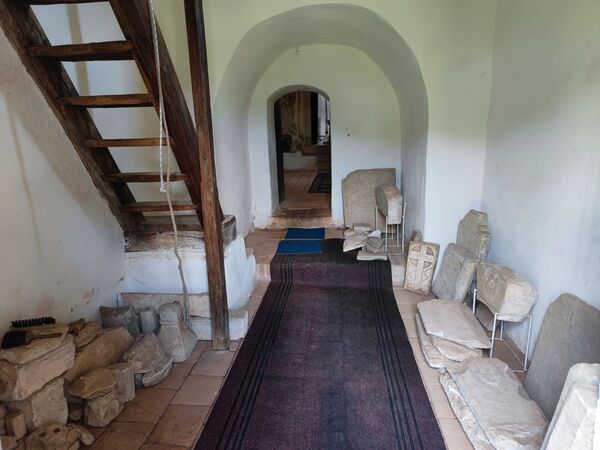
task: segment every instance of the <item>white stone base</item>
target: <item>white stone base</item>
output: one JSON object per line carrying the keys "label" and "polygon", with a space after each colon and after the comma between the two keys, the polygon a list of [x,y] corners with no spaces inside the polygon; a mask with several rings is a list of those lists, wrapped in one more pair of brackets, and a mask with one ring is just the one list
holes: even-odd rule
{"label": "white stone base", "polygon": [[[229,310],[230,340],[238,340],[244,338],[248,328],[248,311],[240,309]],[[212,340],[211,324],[210,317],[199,317],[193,316],[191,319],[191,328],[198,337],[199,340]]]}

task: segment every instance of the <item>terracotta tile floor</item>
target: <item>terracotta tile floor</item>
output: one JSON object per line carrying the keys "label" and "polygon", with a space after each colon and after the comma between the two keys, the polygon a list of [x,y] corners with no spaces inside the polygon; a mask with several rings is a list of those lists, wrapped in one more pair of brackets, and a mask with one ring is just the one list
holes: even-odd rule
{"label": "terracotta tile floor", "polygon": [[284,171],[284,178],[285,199],[280,205],[280,210],[278,215],[309,213],[331,216],[330,205],[331,194],[309,193],[310,188],[318,171],[299,171]]}
{"label": "terracotta tile floor", "polygon": [[[209,342],[200,341],[189,359],[182,363],[176,364],[167,378],[155,387],[138,390],[135,399],[127,404],[118,418],[106,428],[91,430],[97,439],[91,449],[114,450],[172,450],[192,448],[201,431],[235,356],[241,341],[233,341],[229,351],[211,351]],[[416,305],[427,298],[401,288],[395,288],[394,292],[399,310],[402,316],[419,369],[437,419],[449,450],[473,449],[452,410],[440,385],[438,371],[429,367],[425,361],[417,338],[415,322]],[[257,230],[246,238],[246,247],[254,249],[257,260],[267,267],[275,252],[277,244],[284,236],[286,230]],[[268,286],[268,280],[258,279],[248,302],[250,322],[253,318]],[[519,366],[512,355],[498,343],[496,355],[513,367]],[[343,230],[327,229],[325,238],[339,238],[343,236]]]}

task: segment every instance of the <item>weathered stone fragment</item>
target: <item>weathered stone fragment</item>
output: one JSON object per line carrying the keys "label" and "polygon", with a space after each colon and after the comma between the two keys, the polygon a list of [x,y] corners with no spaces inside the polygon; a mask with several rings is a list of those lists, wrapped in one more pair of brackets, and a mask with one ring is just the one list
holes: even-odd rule
{"label": "weathered stone fragment", "polygon": [[366,246],[367,238],[367,234],[356,234],[351,236],[350,236],[345,239],[343,245],[343,251],[346,252],[353,250],[362,248]]}
{"label": "weathered stone fragment", "polygon": [[14,436],[18,440],[24,437],[27,433],[27,427],[25,422],[25,418],[23,413],[19,411],[14,411],[7,414],[5,418],[5,426],[8,436]]}
{"label": "weathered stone fragment", "polygon": [[0,404],[0,436],[2,436],[6,435],[5,423],[4,419],[7,413],[6,407],[4,405]]}
{"label": "weathered stone fragment", "polygon": [[352,227],[356,224],[368,224],[372,230],[375,226],[375,216],[374,212],[376,203],[375,190],[378,186],[385,185],[394,185],[396,182],[396,173],[395,169],[362,169],[350,173],[342,181],[342,190],[344,214],[344,222],[347,227]]}
{"label": "weathered stone fragment", "polygon": [[75,334],[74,341],[75,346],[78,350],[87,345],[95,338],[102,333],[102,328],[100,324],[96,321],[92,321],[84,324],[84,326]]}
{"label": "weathered stone fragment", "polygon": [[104,395],[112,391],[116,387],[117,383],[112,371],[107,368],[98,368],[90,371],[83,375],[69,386],[68,390],[69,394],[85,399],[90,399]]}
{"label": "weathered stone fragment", "polygon": [[116,390],[113,391],[103,396],[88,400],[85,406],[84,413],[85,423],[91,426],[98,427],[102,427],[106,426],[111,422],[119,415],[123,408],[123,404],[119,402],[116,394]]}
{"label": "weathered stone fragment", "polygon": [[69,421],[79,421],[83,416],[84,403],[79,403],[67,402],[68,410],[68,417]]}
{"label": "weathered stone fragment", "polygon": [[39,339],[33,340],[30,344],[17,347],[10,349],[0,350],[0,360],[9,362],[15,364],[25,364],[43,356],[61,346],[63,343],[68,330],[68,325],[54,324],[52,325],[47,325],[21,329],[24,330],[29,330],[33,332],[48,334],[61,333],[61,337]]}
{"label": "weathered stone fragment", "polygon": [[439,271],[433,282],[432,291],[435,296],[439,299],[455,300],[461,302],[465,299],[472,282],[475,275],[478,260],[470,251],[451,242],[445,251]]}
{"label": "weathered stone fragment", "polygon": [[499,315],[499,319],[514,322],[520,322],[531,310],[538,298],[538,294],[534,287],[522,277],[509,268],[487,263],[479,263],[477,267],[477,297]]}
{"label": "weathered stone fragment", "polygon": [[472,348],[435,336],[430,336],[431,342],[432,344],[444,357],[456,362],[463,362],[471,359],[484,357],[482,349],[476,348]]}
{"label": "weathered stone fragment", "polygon": [[25,439],[25,445],[27,450],[70,450],[73,448],[79,448],[78,444],[79,440],[79,434],[75,428],[61,423],[50,423],[36,430]]}
{"label": "weathered stone fragment", "polygon": [[75,355],[74,366],[65,374],[65,378],[68,382],[72,382],[84,374],[95,368],[101,368],[120,361],[123,354],[133,344],[133,339],[127,330],[122,327],[109,330],[105,330],[103,334],[99,336]]}
{"label": "weathered stone fragment", "polygon": [[77,334],[85,326],[86,322],[84,318],[81,318],[77,320],[72,322],[68,325],[69,329],[69,333]]}
{"label": "weathered stone fragment", "polygon": [[491,235],[488,230],[487,225],[487,214],[472,209],[459,223],[457,234],[456,244],[470,251],[476,257],[481,260],[485,260],[489,251],[491,244]]}
{"label": "weathered stone fragment", "polygon": [[112,372],[117,382],[116,389],[119,402],[125,403],[135,398],[135,385],[133,368],[130,363],[117,363],[108,367]]}
{"label": "weathered stone fragment", "polygon": [[404,285],[405,289],[428,296],[430,292],[438,256],[439,252],[439,245],[425,242],[411,242],[409,245]]}
{"label": "weathered stone fragment", "polygon": [[143,307],[145,308],[138,309],[137,312],[139,316],[141,332],[144,334],[153,333],[157,331],[159,323],[157,314],[155,308],[151,307]]}
{"label": "weathered stone fragment", "polygon": [[16,437],[10,436],[0,436],[0,449],[3,450],[12,450],[17,448],[17,441]]}
{"label": "weathered stone fragment", "polygon": [[393,184],[391,185],[383,185],[376,187],[375,192],[377,208],[386,216],[389,225],[394,225],[402,223],[403,207],[403,198],[398,188]]}
{"label": "weathered stone fragment", "polygon": [[171,370],[173,363],[173,357],[166,354],[165,356],[159,365],[152,370],[144,374],[142,379],[142,383],[144,387],[149,387],[153,386],[157,384],[166,378]]}
{"label": "weathered stone fragment", "polygon": [[364,261],[371,261],[380,260],[385,261],[389,258],[385,252],[376,252],[376,253],[369,251],[364,250],[360,250],[357,256],[357,260]]}
{"label": "weathered stone fragment", "polygon": [[75,348],[72,341],[72,337],[68,334],[59,347],[40,357],[32,360],[24,364],[13,364],[6,361],[0,361],[0,401],[17,401],[25,399],[35,392],[43,387],[47,383],[62,374],[73,366]]}
{"label": "weathered stone fragment", "polygon": [[125,306],[114,308],[101,306],[100,311],[103,327],[106,328],[122,327],[126,328],[133,337],[137,337],[140,333],[138,319],[135,310],[132,306]]}
{"label": "weathered stone fragment", "polygon": [[171,356],[175,362],[183,362],[189,357],[197,342],[197,336],[188,327],[184,325],[182,315],[182,308],[177,302],[162,305],[159,310],[160,322],[160,329],[158,335],[158,340],[166,355]]}
{"label": "weathered stone fragment", "polygon": [[82,444],[86,446],[90,446],[94,443],[95,439],[92,433],[88,430],[82,426],[74,424],[67,425],[76,431],[78,435],[79,440]]}
{"label": "weathered stone fragment", "polygon": [[24,400],[6,403],[9,410],[15,411],[19,411],[23,413],[26,425],[29,432],[30,432],[51,422],[66,423],[68,416],[68,409],[66,400],[64,394],[64,382],[62,378],[57,378],[46,385],[41,389]]}
{"label": "weathered stone fragment", "polygon": [[451,300],[439,300],[435,299],[419,303],[417,307],[427,334],[431,336],[436,336],[472,348],[490,348],[489,340],[483,328],[472,314],[470,310],[466,306]]}
{"label": "weathered stone fragment", "polygon": [[367,251],[371,252],[372,253],[379,253],[384,252],[385,242],[386,241],[382,238],[373,237],[369,237],[367,238],[366,247]]}
{"label": "weathered stone fragment", "polygon": [[133,345],[130,349],[123,354],[123,361],[128,362],[132,365],[134,373],[145,373],[150,371],[157,367],[161,362],[165,355],[159,344],[157,337],[152,332],[150,334],[140,337]]}

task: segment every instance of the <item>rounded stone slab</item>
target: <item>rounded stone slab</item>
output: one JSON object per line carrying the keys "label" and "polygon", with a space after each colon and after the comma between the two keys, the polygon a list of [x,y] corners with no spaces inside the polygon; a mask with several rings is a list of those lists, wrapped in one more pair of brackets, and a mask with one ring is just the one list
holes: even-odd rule
{"label": "rounded stone slab", "polygon": [[62,345],[69,328],[67,325],[59,324],[47,325],[38,327],[24,328],[18,330],[28,330],[46,333],[61,333],[61,337],[51,338],[37,339],[26,345],[17,347],[10,349],[0,350],[0,360],[6,361],[15,364],[25,364],[35,359],[39,358],[56,349]]}
{"label": "rounded stone slab", "polygon": [[156,368],[162,361],[165,355],[159,344],[159,341],[154,333],[150,333],[138,339],[129,350],[123,354],[123,361],[130,363],[132,366],[134,373],[146,373]]}
{"label": "rounded stone slab", "polygon": [[477,265],[477,297],[482,301],[494,312],[498,313],[499,319],[514,322],[519,322],[525,318],[530,312],[538,298],[538,294],[535,288],[526,280],[510,268],[482,262]]}
{"label": "rounded stone slab", "polygon": [[481,325],[473,315],[469,308],[452,300],[439,300],[435,299],[422,302],[417,305],[425,330],[429,335],[439,337],[443,339],[473,348],[479,348],[483,349],[490,348],[490,343],[486,333]]}
{"label": "rounded stone slab", "polygon": [[430,243],[421,241],[419,242],[410,242],[406,263],[406,268],[404,284],[404,288],[423,295],[428,295],[430,292],[439,253],[439,244]]}
{"label": "rounded stone slab", "polygon": [[142,382],[143,386],[147,388],[155,385],[159,383],[167,377],[171,370],[173,363],[173,357],[166,355],[165,356],[159,365],[154,369],[148,372],[143,375]]}
{"label": "rounded stone slab", "polygon": [[68,390],[69,394],[85,399],[90,399],[104,395],[105,395],[113,390],[117,384],[117,382],[111,369],[105,368],[97,368],[83,375],[69,386]]}

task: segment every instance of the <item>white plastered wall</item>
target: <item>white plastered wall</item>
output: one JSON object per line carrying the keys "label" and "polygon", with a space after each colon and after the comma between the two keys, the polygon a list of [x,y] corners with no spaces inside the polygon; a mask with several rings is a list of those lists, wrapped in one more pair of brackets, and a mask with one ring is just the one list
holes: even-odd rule
{"label": "white plastered wall", "polygon": [[116,303],[117,287],[124,270],[124,245],[122,232],[106,203],[100,196],[61,126],[5,36],[0,30],[0,136],[2,160],[0,164],[0,190],[3,196],[0,226],[0,329],[5,329],[11,320],[51,315],[62,321],[95,316],[100,305],[110,305]]}
{"label": "white plastered wall", "polygon": [[[537,0],[526,2],[508,0],[499,3],[497,19],[492,98],[489,119],[489,134],[483,194],[483,208],[488,212],[493,241],[489,260],[511,267],[529,280],[539,290],[540,298],[534,309],[534,341],[537,335],[548,305],[564,292],[573,293],[596,307],[600,307],[600,168],[600,41],[597,36],[600,19],[600,3],[594,0],[579,0],[572,2]],[[509,333],[523,349],[526,332],[525,326],[510,327]]]}
{"label": "white plastered wall", "polygon": [[332,216],[335,223],[343,224],[343,213],[341,191],[341,181],[350,171],[367,168],[395,168],[400,174],[400,120],[398,102],[392,87],[378,66],[365,54],[351,47],[328,45],[316,45],[296,48],[281,55],[267,70],[258,83],[254,91],[249,110],[248,138],[251,178],[254,226],[261,227],[268,225],[273,211],[278,207],[276,159],[272,122],[274,101],[286,92],[297,88],[317,90],[326,93],[330,100],[332,123]]}

